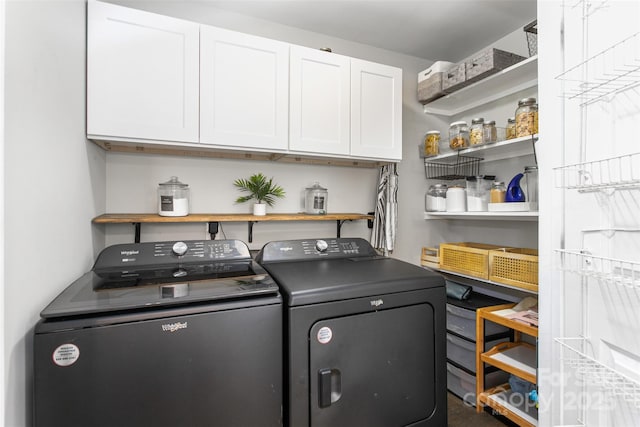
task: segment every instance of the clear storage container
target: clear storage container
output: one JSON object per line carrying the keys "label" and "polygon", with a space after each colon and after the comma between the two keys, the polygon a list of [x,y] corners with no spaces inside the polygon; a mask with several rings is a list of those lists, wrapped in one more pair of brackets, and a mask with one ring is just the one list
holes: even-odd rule
{"label": "clear storage container", "polygon": [[315,182],[314,185],[305,189],[305,212],[308,214],[322,215],[327,213],[328,197],[328,190],[320,185],[319,182]]}
{"label": "clear storage container", "polygon": [[471,124],[469,132],[469,142],[470,146],[479,145],[483,144],[484,141],[483,136],[483,132],[484,118],[473,118]]}
{"label": "clear storage container", "polygon": [[504,182],[496,181],[491,185],[490,196],[490,203],[504,203],[506,195],[506,186]]}
{"label": "clear storage container", "polygon": [[467,123],[464,121],[458,121],[450,124],[449,131],[449,145],[451,149],[456,150],[465,148],[469,146],[469,129]]}
{"label": "clear storage container", "polygon": [[447,184],[436,184],[430,186],[428,191],[426,195],[425,207],[427,212],[442,212],[446,210],[446,200]]}
{"label": "clear storage container", "polygon": [[493,120],[489,121],[488,121],[483,124],[483,139],[485,143],[491,143],[496,142],[498,137],[497,134],[496,122]]}
{"label": "clear storage container", "polygon": [[189,190],[188,185],[180,182],[176,176],[172,176],[169,181],[159,184],[158,190],[158,214],[161,216],[169,216],[173,217],[186,216],[189,214]]}
{"label": "clear storage container", "polygon": [[427,132],[425,137],[424,144],[424,151],[425,157],[430,157],[438,155],[439,153],[440,131],[434,130]]}
{"label": "clear storage container", "polygon": [[506,133],[506,140],[516,138],[516,134],[517,134],[516,130],[516,126],[515,117],[512,117],[507,119]]}
{"label": "clear storage container", "polygon": [[538,106],[535,98],[523,98],[518,103],[518,107],[515,112],[516,132],[516,137],[522,137],[538,133]]}

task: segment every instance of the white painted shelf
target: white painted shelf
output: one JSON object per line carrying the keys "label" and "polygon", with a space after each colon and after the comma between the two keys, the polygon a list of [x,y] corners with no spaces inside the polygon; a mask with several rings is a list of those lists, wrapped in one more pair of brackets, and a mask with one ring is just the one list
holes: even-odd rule
{"label": "white painted shelf", "polygon": [[436,156],[425,158],[425,163],[434,162],[453,163],[457,161],[459,155],[471,157],[478,157],[485,161],[492,161],[524,156],[534,154],[535,147],[534,145],[538,139],[538,134],[533,135],[505,140],[487,144],[471,147],[456,151],[449,151]]}
{"label": "white painted shelf", "polygon": [[515,212],[485,212],[424,212],[424,220],[445,219],[484,220],[517,221],[538,221],[539,214],[537,211]]}
{"label": "white painted shelf", "polygon": [[453,116],[463,112],[523,90],[537,86],[537,56],[533,56],[484,79],[465,87],[425,105],[423,112],[446,116]]}

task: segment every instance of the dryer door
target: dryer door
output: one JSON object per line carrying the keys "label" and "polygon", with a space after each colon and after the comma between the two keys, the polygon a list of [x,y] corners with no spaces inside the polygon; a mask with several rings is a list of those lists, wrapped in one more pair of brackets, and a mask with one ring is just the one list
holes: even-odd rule
{"label": "dryer door", "polygon": [[324,320],[315,323],[310,332],[310,390],[311,426],[361,426],[374,427],[405,426],[430,417],[435,408],[436,400],[434,332],[434,309],[429,303],[414,305]]}

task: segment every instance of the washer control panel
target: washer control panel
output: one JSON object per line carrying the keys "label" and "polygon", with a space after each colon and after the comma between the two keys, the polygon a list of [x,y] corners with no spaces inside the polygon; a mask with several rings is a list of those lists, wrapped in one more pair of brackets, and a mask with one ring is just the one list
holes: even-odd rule
{"label": "washer control panel", "polygon": [[163,265],[188,262],[209,262],[214,261],[251,260],[251,255],[246,244],[238,240],[198,240],[194,241],[180,241],[150,242],[114,245],[107,248],[101,252],[94,267],[100,269],[127,266],[144,266]]}
{"label": "washer control panel", "polygon": [[257,262],[274,262],[317,259],[324,258],[340,258],[369,257],[377,255],[374,249],[366,240],[358,238],[334,238],[330,239],[296,240],[278,241],[267,243],[260,252],[257,257]]}

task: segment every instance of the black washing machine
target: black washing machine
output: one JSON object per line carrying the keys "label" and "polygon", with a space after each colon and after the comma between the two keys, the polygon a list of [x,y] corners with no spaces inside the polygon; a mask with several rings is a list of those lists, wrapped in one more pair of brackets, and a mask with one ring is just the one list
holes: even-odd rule
{"label": "black washing machine", "polygon": [[284,297],[285,311],[285,424],[294,427],[312,426],[317,427],[385,427],[416,426],[441,427],[447,425],[446,390],[446,293],[443,277],[412,264],[378,255],[366,240],[353,238],[280,241],[266,244],[256,258],[278,284]]}
{"label": "black washing machine", "polygon": [[159,242],[110,246],[101,252],[92,270],[70,285],[41,313],[42,319],[35,327],[34,348],[34,427],[139,427],[282,426],[282,299],[273,280],[251,257],[246,244],[237,240],[215,241]]}

